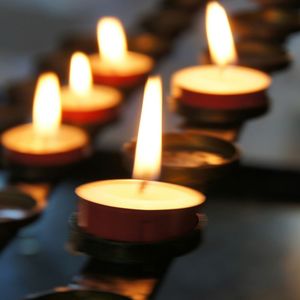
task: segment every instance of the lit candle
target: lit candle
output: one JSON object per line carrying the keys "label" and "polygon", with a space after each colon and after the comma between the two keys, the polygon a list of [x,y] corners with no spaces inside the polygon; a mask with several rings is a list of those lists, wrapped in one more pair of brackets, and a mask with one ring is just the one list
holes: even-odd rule
{"label": "lit candle", "polygon": [[95,54],[90,56],[93,77],[95,82],[101,84],[105,84],[122,88],[131,87],[144,80],[146,76],[153,68],[153,60],[148,56],[134,52],[129,52],[127,49],[127,43],[125,33],[122,25],[120,21],[113,17],[106,17],[99,20],[97,28],[97,35],[100,53]]}
{"label": "lit candle", "polygon": [[77,188],[76,192],[80,199],[79,204],[79,225],[87,232],[93,235],[107,239],[125,241],[150,242],[173,238],[187,233],[195,227],[198,221],[196,214],[200,206],[204,201],[204,196],[200,193],[189,188],[152,180],[159,178],[161,158],[161,118],[162,110],[161,83],[159,78],[150,78],[146,86],[139,131],[133,175],[134,179],[127,179],[100,181],[86,184]]}
{"label": "lit candle", "polygon": [[[207,17],[206,22],[208,42],[212,60],[216,63],[213,65],[195,66],[186,68],[178,71],[172,76],[171,83],[171,90],[172,98],[181,106],[211,111],[223,110],[224,111],[256,109],[265,108],[267,104],[266,90],[271,85],[271,78],[266,74],[257,70],[239,66],[231,65],[236,62],[237,58],[235,47],[226,13],[223,7],[216,2],[209,2],[207,9]],[[213,122],[219,122],[218,118],[212,116]],[[205,119],[203,113],[199,117]]]}
{"label": "lit candle", "polygon": [[33,115],[33,119],[32,123],[21,125],[5,131],[2,136],[2,144],[4,148],[6,158],[10,161],[23,165],[32,166],[53,166],[69,164],[78,160],[87,154],[88,138],[85,132],[77,127],[66,125],[61,125],[61,108],[59,84],[57,76],[52,73],[46,73],[41,75],[38,81],[34,98]]}
{"label": "lit candle", "polygon": [[62,116],[64,121],[79,125],[90,124],[103,124],[114,119],[118,116],[122,97],[120,92],[113,88],[99,85],[93,85],[92,76],[90,65],[88,58],[86,55],[80,52],[75,52],[71,59],[70,70],[69,87],[62,87]]}

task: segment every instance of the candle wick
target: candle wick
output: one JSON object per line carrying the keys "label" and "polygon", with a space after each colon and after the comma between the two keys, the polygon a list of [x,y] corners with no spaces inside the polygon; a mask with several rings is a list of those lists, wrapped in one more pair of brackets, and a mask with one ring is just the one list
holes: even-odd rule
{"label": "candle wick", "polygon": [[143,193],[147,185],[147,181],[145,180],[141,181],[141,183],[139,189],[139,193]]}

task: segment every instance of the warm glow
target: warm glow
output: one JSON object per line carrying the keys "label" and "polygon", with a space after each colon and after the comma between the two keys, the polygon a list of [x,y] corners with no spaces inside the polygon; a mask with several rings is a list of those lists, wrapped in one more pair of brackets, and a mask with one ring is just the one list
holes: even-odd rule
{"label": "warm glow", "polygon": [[144,95],[143,105],[141,115],[138,135],[136,147],[135,161],[134,162],[133,177],[138,179],[151,180],[156,179],[160,176],[162,143],[162,87],[161,78],[157,76],[149,78],[146,84]]}
{"label": "warm glow", "polygon": [[206,16],[206,27],[208,43],[209,48],[210,52],[213,62],[221,66],[224,66],[230,64],[235,63],[237,59],[237,56],[233,38],[228,19],[225,9],[217,2],[213,1],[213,2],[208,3],[207,7]]}
{"label": "warm glow", "polygon": [[127,47],[126,37],[124,29],[120,20],[114,17],[104,17],[99,20],[97,27],[97,35],[98,43],[100,54],[101,59],[110,63],[114,64],[118,63],[126,57]]}
{"label": "warm glow", "polygon": [[54,135],[57,131],[60,125],[61,121],[61,105],[60,92],[59,81],[57,77],[54,73],[45,73],[40,76],[38,80],[34,98],[33,111],[33,127],[35,132],[40,135],[46,137]]}
{"label": "warm glow", "polygon": [[91,90],[92,82],[92,76],[91,69],[88,57],[83,53],[79,52],[77,52],[72,55],[70,66],[70,75],[69,82],[71,90],[75,92],[77,94],[83,96],[87,95],[90,90]]}

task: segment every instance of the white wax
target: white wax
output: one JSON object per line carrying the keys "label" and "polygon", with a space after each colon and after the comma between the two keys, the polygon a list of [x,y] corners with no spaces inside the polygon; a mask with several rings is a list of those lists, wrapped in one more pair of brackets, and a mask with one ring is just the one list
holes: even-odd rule
{"label": "white wax", "polygon": [[184,89],[199,93],[216,94],[220,95],[241,94],[258,92],[267,89],[271,83],[271,79],[270,76],[260,71],[254,69],[238,66],[228,66],[223,69],[215,65],[206,65],[202,66],[195,66],[186,68],[178,71],[172,76],[171,81],[172,95],[176,97],[181,95],[180,89]]}
{"label": "white wax", "polygon": [[107,75],[113,75],[128,76],[132,75],[148,73],[152,69],[154,64],[153,59],[148,56],[139,53],[131,52],[127,52],[125,58],[121,61],[113,65],[107,61],[101,60],[99,54],[95,54],[90,56],[90,61],[93,72],[97,74],[97,73]]}
{"label": "white wax", "polygon": [[45,138],[44,138],[39,135],[37,135],[33,128],[32,124],[26,124],[15,127],[4,132],[2,136],[2,143],[5,148],[21,153],[34,154],[50,154],[71,151],[71,150],[83,147],[88,144],[88,138],[85,132],[79,128],[73,126],[65,125],[61,125],[58,131],[55,135]]}
{"label": "white wax", "polygon": [[189,188],[177,185],[167,183],[151,181],[147,181],[142,192],[140,188],[143,180],[125,179],[123,180],[110,180],[93,182],[80,186],[76,189],[76,194],[82,198],[89,201],[107,206],[130,209],[145,210],[164,210],[186,208],[196,206],[204,202],[205,198],[201,193]]}
{"label": "white wax", "polygon": [[107,109],[117,106],[121,102],[122,96],[120,92],[113,88],[102,86],[95,85],[91,89],[87,94],[83,95],[78,94],[73,91],[68,87],[63,87],[61,92],[62,106],[63,110],[82,111],[87,111]]}

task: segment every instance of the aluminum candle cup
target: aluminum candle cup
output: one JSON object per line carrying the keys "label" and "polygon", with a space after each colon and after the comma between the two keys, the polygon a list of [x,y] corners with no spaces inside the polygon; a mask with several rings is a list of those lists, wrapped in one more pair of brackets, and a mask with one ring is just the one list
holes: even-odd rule
{"label": "aluminum candle cup", "polygon": [[128,38],[128,47],[130,51],[137,52],[157,59],[163,56],[168,53],[171,49],[171,41],[168,40],[151,33],[140,33]]}
{"label": "aluminum candle cup", "polygon": [[[257,41],[248,41],[247,40],[236,43],[236,48],[238,56],[238,64],[242,66],[248,67],[267,72],[273,72],[284,69],[289,66],[292,61],[291,57],[284,48],[278,45],[272,44],[268,44]],[[208,50],[205,50],[200,57],[200,64],[208,64],[212,63],[212,61]]]}
{"label": "aluminum candle cup", "polygon": [[79,198],[79,207],[78,224],[84,231],[90,234],[104,239],[128,242],[154,242],[174,238],[188,232],[194,228],[198,222],[197,213],[205,198],[201,193],[185,187],[160,182],[124,179],[125,180],[111,180],[89,183],[81,186],[76,189],[76,193]]}
{"label": "aluminum candle cup", "polygon": [[181,114],[191,123],[204,124],[208,126],[224,127],[230,125],[238,125],[242,123],[246,120],[263,114],[268,109],[268,100],[266,92],[271,83],[271,78],[266,74],[257,70],[239,66],[228,66],[223,68],[213,65],[205,65],[189,67],[178,71],[174,73],[171,79],[171,108]]}
{"label": "aluminum candle cup", "polygon": [[2,136],[2,142],[5,161],[15,177],[36,181],[54,179],[61,176],[72,166],[87,157],[90,151],[89,144],[89,139],[86,133],[82,130],[72,126],[62,125],[58,135],[53,139],[45,140],[37,138],[32,129],[32,124],[26,124],[15,127],[4,132]]}
{"label": "aluminum candle cup", "polygon": [[36,220],[39,216],[44,208],[44,204],[38,202],[33,198],[26,194],[14,189],[8,189],[0,191],[0,250],[13,238],[19,229],[23,227]]}
{"label": "aluminum candle cup", "polygon": [[114,89],[109,87],[97,85],[93,87],[91,91],[87,93],[86,97],[81,97],[73,92],[67,87],[63,87],[62,92],[62,117],[64,122],[79,126],[92,125],[103,125],[114,120],[118,118],[122,99],[121,93]]}
{"label": "aluminum candle cup", "polygon": [[[162,173],[160,178],[164,181],[182,185],[195,186],[205,189],[211,185],[217,180],[229,173],[238,163],[240,157],[239,150],[231,143],[222,139],[197,133],[185,132],[181,133],[168,133],[163,135]],[[123,150],[125,157],[125,163],[130,170],[132,166],[136,143],[131,142],[124,145]]]}

